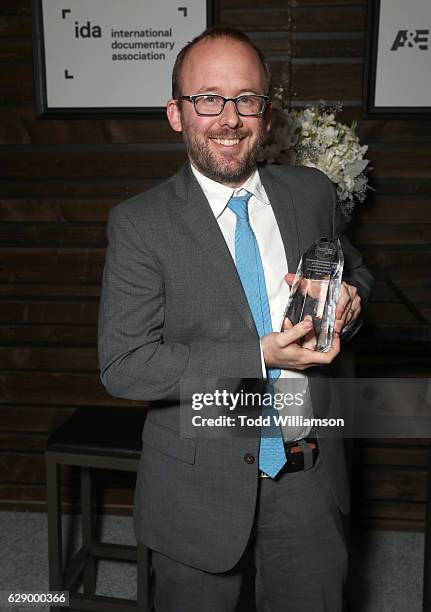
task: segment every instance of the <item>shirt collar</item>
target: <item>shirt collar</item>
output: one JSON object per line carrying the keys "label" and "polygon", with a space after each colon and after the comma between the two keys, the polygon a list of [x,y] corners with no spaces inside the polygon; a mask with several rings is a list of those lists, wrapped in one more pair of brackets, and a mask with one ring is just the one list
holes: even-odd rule
{"label": "shirt collar", "polygon": [[230,198],[234,195],[241,195],[241,191],[245,189],[252,194],[259,201],[268,205],[270,204],[269,200],[261,181],[257,167],[251,176],[246,180],[242,186],[238,188],[234,188],[227,186],[215,181],[204,175],[191,164],[192,171],[195,177],[205,194],[215,217],[218,218],[224,211]]}

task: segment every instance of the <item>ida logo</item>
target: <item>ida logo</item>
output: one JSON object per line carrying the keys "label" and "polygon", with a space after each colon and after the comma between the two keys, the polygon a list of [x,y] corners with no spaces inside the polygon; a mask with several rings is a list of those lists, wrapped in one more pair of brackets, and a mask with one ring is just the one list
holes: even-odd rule
{"label": "ida logo", "polygon": [[396,51],[400,48],[417,48],[423,50],[429,50],[431,46],[430,37],[430,29],[422,29],[420,30],[399,30],[391,47],[391,51]]}
{"label": "ida logo", "polygon": [[77,20],[75,23],[75,38],[102,38],[102,30],[99,25],[95,25],[88,21],[84,24],[80,24]]}

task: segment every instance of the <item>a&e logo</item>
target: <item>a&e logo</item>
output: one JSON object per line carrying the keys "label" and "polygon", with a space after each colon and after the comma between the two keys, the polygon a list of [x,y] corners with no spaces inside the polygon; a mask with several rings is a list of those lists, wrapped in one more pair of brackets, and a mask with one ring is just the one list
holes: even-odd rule
{"label": "a&e logo", "polygon": [[394,41],[391,47],[391,51],[396,51],[400,48],[417,48],[421,50],[429,50],[431,45],[430,40],[430,29],[418,29],[416,30],[399,30],[395,37]]}

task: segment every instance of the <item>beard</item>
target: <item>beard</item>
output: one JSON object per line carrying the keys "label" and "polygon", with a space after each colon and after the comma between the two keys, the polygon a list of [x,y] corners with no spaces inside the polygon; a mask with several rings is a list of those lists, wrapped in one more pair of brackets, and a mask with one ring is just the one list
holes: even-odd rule
{"label": "beard", "polygon": [[266,136],[266,132],[262,123],[260,123],[253,145],[239,157],[234,154],[229,154],[229,150],[224,154],[218,154],[210,149],[209,137],[214,138],[243,138],[246,134],[238,130],[222,130],[209,136],[203,136],[187,130],[183,130],[183,137],[189,158],[197,169],[203,174],[214,181],[224,184],[242,184],[252,173],[256,167],[256,163],[259,150]]}

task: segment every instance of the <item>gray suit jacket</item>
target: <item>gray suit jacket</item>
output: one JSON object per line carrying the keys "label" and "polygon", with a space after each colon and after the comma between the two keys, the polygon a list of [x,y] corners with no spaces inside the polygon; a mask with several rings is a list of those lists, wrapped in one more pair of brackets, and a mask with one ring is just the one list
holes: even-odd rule
{"label": "gray suit jacket", "polygon": [[[109,246],[107,252],[99,324],[99,344],[101,379],[108,391],[114,396],[151,402],[143,434],[142,458],[137,481],[134,518],[137,538],[151,548],[186,564],[213,572],[228,571],[240,559],[251,533],[258,485],[258,438],[191,439],[180,435],[180,385],[191,378],[261,378],[261,364],[259,338],[231,255],[203,192],[186,164],[176,175],[164,183],[117,206],[111,212],[108,225]],[[325,175],[315,169],[268,166],[260,170],[260,176],[273,208],[285,247],[289,270],[295,272],[301,253],[319,237],[339,235],[340,225],[332,185]],[[341,440],[321,440],[321,456],[338,505],[345,513],[348,508],[348,490]],[[363,265],[360,255],[344,237],[345,279],[357,286],[362,298],[366,303],[372,278]],[[326,401],[316,401],[315,413],[323,412]]]}

